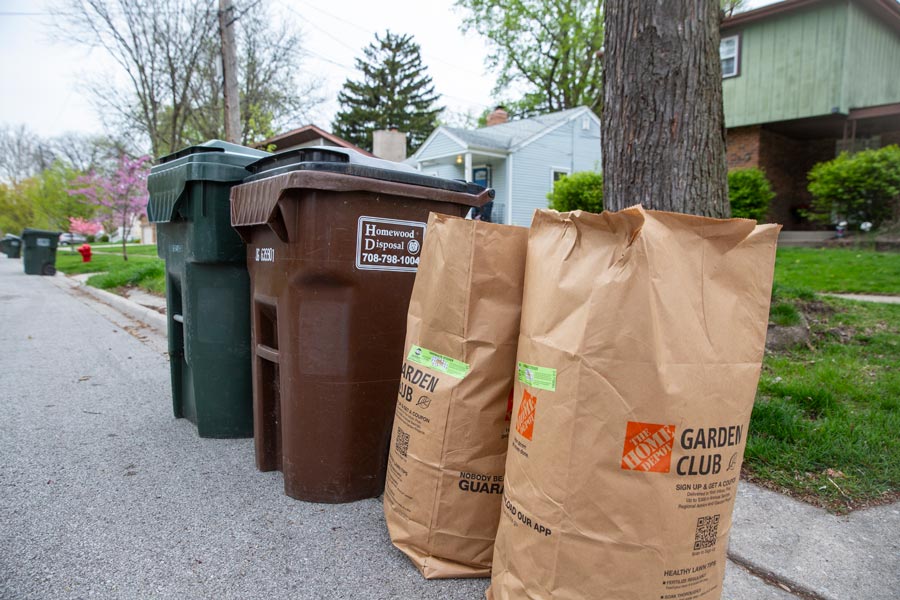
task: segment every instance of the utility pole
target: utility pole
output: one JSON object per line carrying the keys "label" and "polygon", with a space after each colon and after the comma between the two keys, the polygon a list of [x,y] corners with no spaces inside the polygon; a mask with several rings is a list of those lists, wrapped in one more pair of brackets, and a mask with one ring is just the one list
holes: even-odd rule
{"label": "utility pole", "polygon": [[234,18],[234,8],[231,0],[219,0],[219,12],[218,12],[223,72],[224,90],[225,134],[226,141],[234,143],[241,143],[241,125],[235,49]]}

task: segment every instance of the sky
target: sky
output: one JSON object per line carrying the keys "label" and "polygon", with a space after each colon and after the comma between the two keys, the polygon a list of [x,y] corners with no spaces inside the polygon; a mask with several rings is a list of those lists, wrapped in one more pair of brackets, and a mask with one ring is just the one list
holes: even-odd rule
{"label": "sky", "polygon": [[[303,31],[304,49],[309,53],[300,65],[303,70],[322,79],[325,101],[314,123],[328,130],[338,106],[336,96],[346,78],[357,78],[354,60],[375,37],[389,27],[394,33],[411,33],[420,45],[423,59],[445,106],[454,112],[479,114],[492,104],[493,79],[484,67],[488,49],[484,41],[474,33],[464,35],[458,30],[462,15],[452,8],[453,0],[343,0],[331,3],[318,0],[262,0],[274,18],[291,20]],[[47,0],[0,0],[0,114],[0,125],[24,124],[42,136],[53,136],[68,131],[103,133],[103,126],[84,89],[84,81],[96,74],[114,72],[115,66],[100,49],[88,48],[55,31]]]}
{"label": "sky", "polygon": [[[340,0],[332,3],[319,0],[261,0],[274,18],[291,20],[303,31],[304,46],[308,54],[301,66],[304,71],[321,78],[326,101],[313,121],[328,131],[337,106],[336,96],[346,78],[357,78],[354,60],[374,38],[374,34],[389,28],[396,33],[411,33],[421,46],[422,56],[444,105],[452,112],[479,114],[496,103],[491,93],[494,86],[493,75],[486,70],[487,43],[475,33],[463,34],[459,29],[462,13],[453,7],[453,0]],[[0,126],[24,124],[40,136],[49,137],[69,131],[103,134],[103,126],[82,83],[91,77],[115,72],[115,66],[101,49],[92,49],[73,41],[69,35],[54,29],[49,0],[0,0],[0,110]],[[766,4],[773,0],[750,0],[751,7]]]}

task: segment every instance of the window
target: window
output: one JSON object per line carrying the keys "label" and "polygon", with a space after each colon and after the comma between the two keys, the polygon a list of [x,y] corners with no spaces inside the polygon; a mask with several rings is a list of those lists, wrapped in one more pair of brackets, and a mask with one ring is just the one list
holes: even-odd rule
{"label": "window", "polygon": [[551,167],[551,191],[555,182],[565,177],[570,174],[570,169],[563,168],[557,167]]}
{"label": "window", "polygon": [[740,51],[740,35],[733,35],[721,39],[720,44],[720,56],[722,68],[723,78],[736,77],[739,73]]}

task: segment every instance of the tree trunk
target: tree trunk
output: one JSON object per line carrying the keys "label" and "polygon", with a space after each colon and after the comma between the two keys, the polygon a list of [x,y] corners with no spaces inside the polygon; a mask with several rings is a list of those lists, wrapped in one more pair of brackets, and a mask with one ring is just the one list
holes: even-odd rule
{"label": "tree trunk", "polygon": [[122,217],[122,256],[124,261],[128,261],[127,250],[127,238],[130,231],[130,227],[126,232],[126,225],[128,217],[127,213],[124,213]]}
{"label": "tree trunk", "polygon": [[604,208],[615,211],[638,203],[649,208],[716,217],[731,216],[727,195],[727,176],[719,42],[719,0],[640,1],[606,0],[605,5],[604,107],[602,115],[603,133]]}

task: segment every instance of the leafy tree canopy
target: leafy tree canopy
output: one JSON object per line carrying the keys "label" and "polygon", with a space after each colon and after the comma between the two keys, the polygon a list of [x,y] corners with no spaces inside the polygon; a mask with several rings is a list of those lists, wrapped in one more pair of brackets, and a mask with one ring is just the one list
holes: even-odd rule
{"label": "leafy tree canopy", "polygon": [[599,113],[602,101],[602,66],[599,54],[604,40],[602,0],[457,0],[455,5],[465,11],[462,29],[475,31],[488,39],[493,47],[487,65],[499,73],[493,93],[499,97],[504,96],[509,87],[523,86],[525,90],[523,97],[503,102],[512,115],[531,116],[585,105]]}
{"label": "leafy tree canopy", "polygon": [[147,180],[149,173],[150,156],[144,156],[133,159],[123,154],[119,159],[116,170],[106,173],[91,172],[72,181],[67,191],[70,196],[81,200],[84,205],[92,207],[112,222],[114,227],[121,228],[122,234],[122,248],[123,258],[127,260],[126,242],[129,236],[134,219],[145,212],[148,202]]}
{"label": "leafy tree canopy", "polygon": [[12,184],[0,186],[0,227],[3,231],[18,234],[24,227],[32,227],[62,231],[69,231],[69,217],[91,218],[96,211],[93,207],[69,195],[67,191],[70,184],[78,177],[79,173],[59,160],[55,160],[49,167],[32,176]]}

